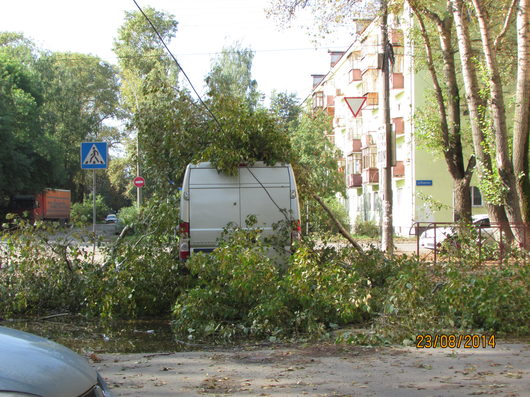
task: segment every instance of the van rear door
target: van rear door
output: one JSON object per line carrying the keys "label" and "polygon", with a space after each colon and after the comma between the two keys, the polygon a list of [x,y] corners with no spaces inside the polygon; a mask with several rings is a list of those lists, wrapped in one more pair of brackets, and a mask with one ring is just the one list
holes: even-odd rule
{"label": "van rear door", "polygon": [[201,247],[212,248],[216,246],[216,241],[227,224],[232,223],[239,226],[240,222],[239,193],[239,177],[220,174],[213,168],[190,168],[189,187],[189,216],[191,247]]}
{"label": "van rear door", "polygon": [[265,234],[271,233],[273,224],[290,219],[291,203],[290,196],[291,186],[288,167],[276,166],[278,167],[260,167],[240,168],[240,192],[241,214],[241,222],[243,226],[246,218],[250,215],[255,215],[257,219],[257,227],[263,230]]}

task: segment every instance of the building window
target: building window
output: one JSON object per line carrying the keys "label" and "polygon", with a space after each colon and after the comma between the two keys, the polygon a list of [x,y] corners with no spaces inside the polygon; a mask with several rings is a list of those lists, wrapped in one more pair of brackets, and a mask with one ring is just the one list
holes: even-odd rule
{"label": "building window", "polygon": [[355,174],[361,174],[362,170],[361,169],[362,158],[361,157],[361,153],[354,153],[347,156],[347,173],[348,175]]}
{"label": "building window", "polygon": [[320,92],[316,92],[313,97],[313,105],[315,108],[320,107],[318,108],[323,108],[324,106],[324,94],[321,90]]}
{"label": "building window", "polygon": [[348,120],[348,140],[359,139],[361,139],[363,128],[362,118],[358,117],[358,118]]}
{"label": "building window", "polygon": [[471,186],[471,190],[472,206],[476,207],[483,206],[483,202],[481,193],[478,187],[474,186]]}
{"label": "building window", "polygon": [[368,147],[363,149],[362,156],[362,165],[363,169],[376,168],[377,168],[377,147],[374,145]]}

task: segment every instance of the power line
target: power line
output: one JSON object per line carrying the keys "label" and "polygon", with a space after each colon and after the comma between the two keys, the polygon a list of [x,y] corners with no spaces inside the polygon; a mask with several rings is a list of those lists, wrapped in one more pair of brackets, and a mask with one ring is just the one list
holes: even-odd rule
{"label": "power line", "polygon": [[185,77],[200,102],[212,117],[222,132],[223,129],[219,121],[214,114],[207,105],[202,99],[199,93],[198,93],[190,79],[176,58],[166,44],[164,40],[152,22],[142,9],[138,4],[136,0],[133,1],[140,12],[148,22],[155,33],[166,50]]}
{"label": "power line", "polygon": [[[148,22],[171,57],[182,72],[201,103],[205,107],[208,112],[213,118],[217,124],[220,130],[223,131],[223,128],[219,121],[200,96],[193,85],[193,84],[175,57],[165,43],[163,39],[154,25],[135,0],[132,0],[135,4],[144,17]],[[245,167],[253,177],[264,190],[272,202],[278,209],[287,220],[289,220],[285,212],[281,209],[277,203],[273,198],[266,187],[262,183],[251,170],[249,166],[245,166]]]}

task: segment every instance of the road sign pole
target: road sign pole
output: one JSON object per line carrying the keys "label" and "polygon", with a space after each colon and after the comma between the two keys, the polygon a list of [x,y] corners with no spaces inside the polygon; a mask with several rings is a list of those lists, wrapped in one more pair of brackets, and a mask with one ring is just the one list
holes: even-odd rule
{"label": "road sign pole", "polygon": [[94,168],[93,173],[93,232],[95,235],[96,231],[96,172]]}

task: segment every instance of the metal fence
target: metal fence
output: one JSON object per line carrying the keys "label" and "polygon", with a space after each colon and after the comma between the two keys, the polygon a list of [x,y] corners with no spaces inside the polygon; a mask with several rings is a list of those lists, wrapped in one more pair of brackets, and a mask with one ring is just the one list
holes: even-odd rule
{"label": "metal fence", "polygon": [[[425,259],[432,259],[435,263],[442,258],[446,258],[451,255],[462,255],[470,251],[475,251],[479,263],[495,261],[501,263],[505,260],[515,257],[522,257],[525,263],[527,255],[530,250],[530,225],[522,223],[518,224],[512,223],[493,223],[486,218],[478,221],[471,225],[465,225],[461,223],[441,222],[414,222],[408,234],[416,236],[416,255]],[[522,236],[519,240],[513,235],[514,230]]]}

